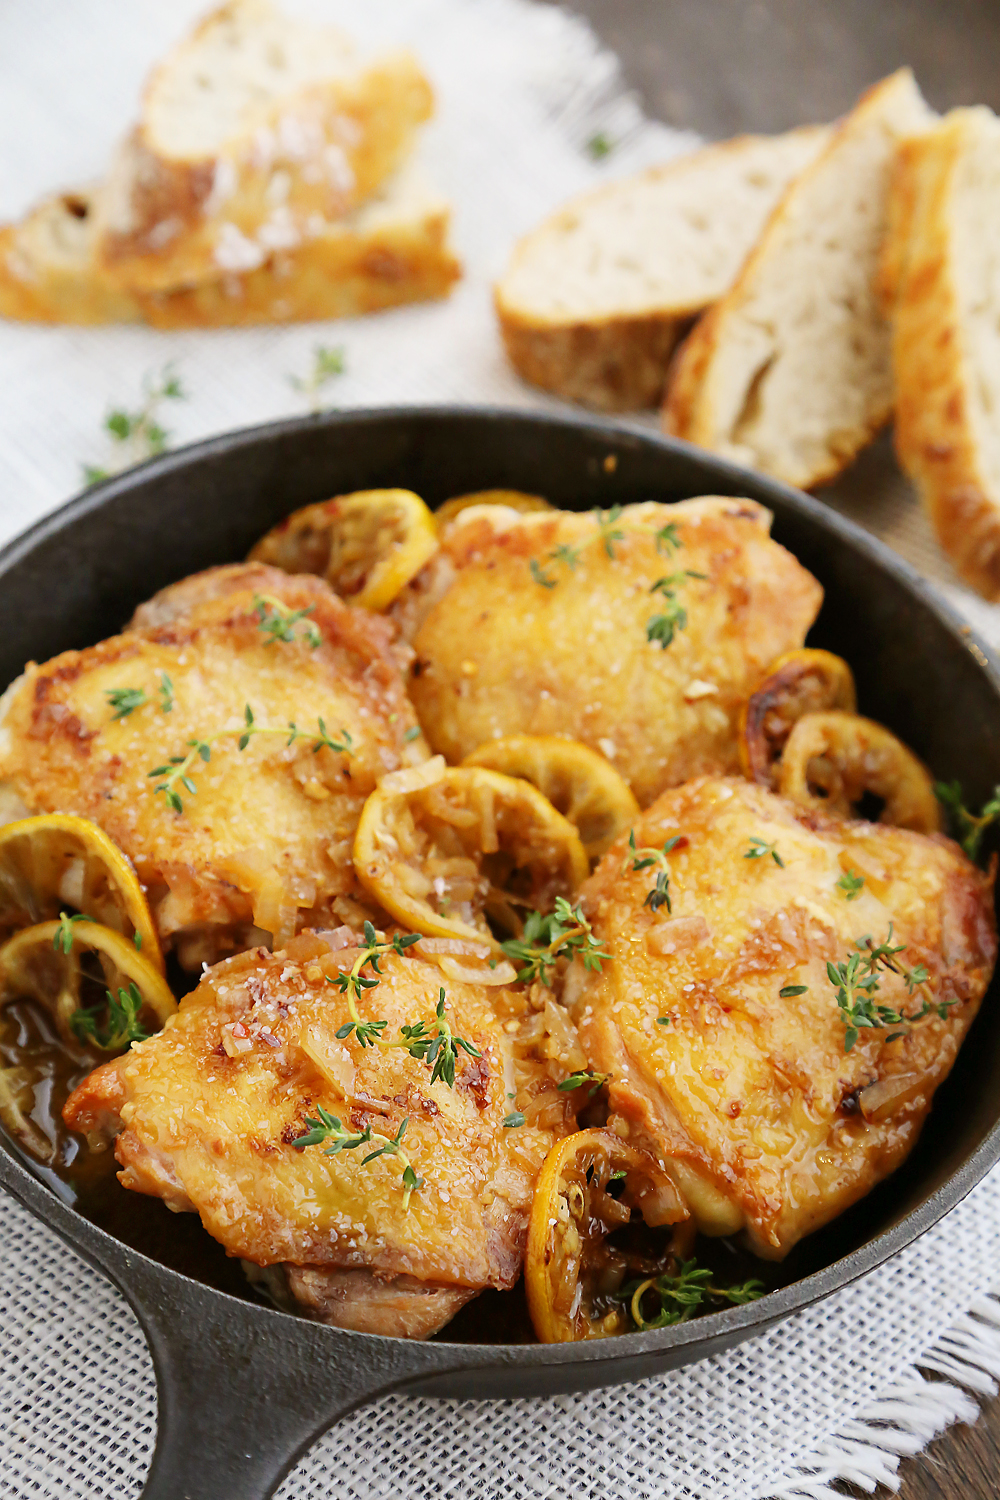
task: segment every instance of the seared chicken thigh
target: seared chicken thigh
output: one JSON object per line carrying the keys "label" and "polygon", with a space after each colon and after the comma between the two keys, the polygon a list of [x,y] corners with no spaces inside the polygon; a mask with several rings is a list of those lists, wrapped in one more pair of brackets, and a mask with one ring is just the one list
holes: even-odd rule
{"label": "seared chicken thigh", "polygon": [[[611,1126],[663,1159],[705,1233],[745,1232],[754,1251],[780,1259],[800,1237],[831,1220],[897,1167],[915,1143],[936,1089],[949,1072],[989,982],[997,949],[991,878],[975,868],[951,841],[878,824],[826,821],[744,781],[705,778],[663,795],[633,829],[637,854],[620,838],[583,888],[583,904],[610,958],[599,974],[572,967],[565,989],[591,1067],[610,1075]],[[915,1020],[864,1026],[865,1000]],[[844,988],[826,967],[844,964]],[[655,863],[633,868],[659,850]]]}
{"label": "seared chicken thigh", "polygon": [[410,691],[431,747],[456,763],[486,741],[520,733],[573,737],[608,757],[644,806],[666,788],[702,773],[737,769],[736,729],[739,710],[767,666],[781,653],[801,645],[821,605],[820,585],[787,551],[769,539],[770,514],[751,500],[703,498],[668,506],[650,502],[601,515],[560,512],[521,514],[500,506],[470,508],[459,514],[442,535],[440,551],[402,594],[393,609],[416,652]]}
{"label": "seared chicken thigh", "polygon": [[[176,1211],[194,1211],[230,1254],[264,1267],[282,1267],[291,1292],[311,1314],[347,1327],[419,1336],[435,1330],[481,1288],[512,1286],[519,1274],[534,1179],[549,1146],[572,1126],[572,1097],[555,1085],[583,1060],[568,1028],[553,1038],[525,992],[508,986],[510,965],[489,970],[485,946],[475,960],[448,952],[464,945],[442,940],[379,955],[381,978],[353,1003],[363,1022],[385,1022],[363,1042],[352,1028],[351,995],[337,981],[364,956],[359,940],[346,928],[324,934],[302,933],[283,952],[250,951],[211,968],[161,1032],[91,1074],[70,1098],[64,1116],[74,1129],[113,1135],[124,1186],[163,1198]],[[446,1024],[470,1049],[456,1043],[453,1078],[433,1077],[432,1056],[410,1055],[402,1028],[422,1025],[430,1038],[441,1025],[436,1009],[444,987]],[[372,1139],[328,1153],[337,1136],[301,1145],[324,1110],[350,1138],[371,1129]],[[525,1122],[504,1126],[517,1109]],[[365,1159],[393,1140],[398,1147]]]}
{"label": "seared chicken thigh", "polygon": [[336,925],[335,903],[356,890],[351,845],[364,800],[384,773],[427,758],[403,684],[393,629],[385,620],[345,606],[321,580],[255,565],[211,570],[166,590],[137,613],[138,627],[82,651],[69,651],[42,666],[31,664],[6,696],[0,734],[0,774],[31,813],[58,811],[79,814],[97,822],[132,860],[147,891],[159,934],[189,968],[270,935],[278,945],[305,924]]}

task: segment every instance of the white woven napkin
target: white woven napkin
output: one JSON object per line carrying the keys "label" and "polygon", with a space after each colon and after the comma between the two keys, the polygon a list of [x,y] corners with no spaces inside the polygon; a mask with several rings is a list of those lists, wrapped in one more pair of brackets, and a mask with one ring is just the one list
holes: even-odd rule
{"label": "white woven napkin", "polygon": [[[644,119],[621,87],[615,59],[600,50],[584,24],[559,10],[518,0],[315,0],[288,6],[339,21],[363,41],[413,44],[435,83],[440,107],[424,148],[428,166],[455,204],[456,238],[467,274],[449,302],[321,327],[165,335],[144,329],[70,330],[0,326],[0,541],[73,494],[84,463],[105,464],[111,451],[100,427],[109,405],[135,406],[143,380],[171,360],[190,395],[163,413],[177,443],[308,407],[287,378],[308,373],[316,343],[344,346],[347,371],[323,390],[324,399],[342,406],[440,400],[555,406],[520,383],[503,362],[488,293],[515,236],[578,189],[682,150],[691,140]],[[282,1500],[358,1500],[382,1494],[441,1500],[475,1491],[493,1500],[577,1494],[583,1500],[741,1500],[830,1496],[836,1478],[892,1485],[899,1456],[917,1451],[949,1422],[976,1417],[974,1394],[991,1394],[1000,1375],[1000,1303],[988,1294],[1000,1264],[1000,1175],[998,1171],[928,1236],[864,1282],[729,1354],[655,1380],[585,1396],[490,1404],[388,1398],[340,1423],[299,1465],[280,1490]],[[156,1426],[151,1362],[134,1319],[116,1292],[14,1203],[0,1199],[0,1492],[6,1500],[126,1500],[141,1489]],[[44,192],[94,178],[133,111],[143,74],[202,8],[195,0],[9,0],[0,9],[0,219],[20,213]],[[882,443],[828,499],[886,537],[929,575],[990,639],[1000,640],[997,612],[968,595],[943,561]],[[594,164],[584,146],[599,131],[617,144],[610,156]]]}

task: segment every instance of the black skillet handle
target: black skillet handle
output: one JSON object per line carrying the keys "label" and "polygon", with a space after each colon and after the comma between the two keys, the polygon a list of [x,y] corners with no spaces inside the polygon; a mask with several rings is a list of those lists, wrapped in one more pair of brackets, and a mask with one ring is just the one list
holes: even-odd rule
{"label": "black skillet handle", "polygon": [[375,1396],[466,1361],[456,1348],[344,1333],[235,1299],[188,1281],[181,1290],[150,1264],[133,1268],[124,1289],[147,1334],[157,1375],[159,1403],[157,1444],[141,1500],[268,1500],[299,1455],[336,1420]]}

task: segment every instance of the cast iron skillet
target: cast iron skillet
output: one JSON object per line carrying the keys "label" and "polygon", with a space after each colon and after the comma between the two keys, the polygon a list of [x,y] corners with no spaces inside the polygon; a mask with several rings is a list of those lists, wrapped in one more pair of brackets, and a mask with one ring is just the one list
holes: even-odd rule
{"label": "cast iron skillet", "polygon": [[[857,676],[861,709],[892,726],[942,778],[959,778],[976,804],[1000,781],[1000,673],[991,658],[906,565],[865,533],[811,498],[676,442],[595,420],[467,409],[411,409],[324,415],[237,432],[170,454],[85,493],[0,553],[0,681],[7,684],[25,664],[112,634],[142,600],[167,583],[209,565],[242,558],[255,540],[289,510],[343,491],[389,485],[415,489],[433,504],[467,490],[506,486],[537,492],[570,509],[716,493],[752,496],[774,510],[774,535],[823,581],[827,599],[811,640],[847,657]],[[117,1285],[135,1310],[151,1346],[159,1387],[159,1430],[145,1500],[265,1500],[310,1441],[340,1416],[387,1390],[468,1397],[510,1397],[571,1391],[644,1377],[727,1348],[851,1282],[909,1244],[969,1192],[1000,1156],[1000,1020],[994,984],[950,1079],[940,1091],[926,1133],[904,1168],[831,1228],[805,1242],[799,1279],[756,1302],[660,1331],[574,1345],[415,1343],[328,1329],[208,1287],[121,1243],[62,1202],[0,1131],[0,1183]]]}

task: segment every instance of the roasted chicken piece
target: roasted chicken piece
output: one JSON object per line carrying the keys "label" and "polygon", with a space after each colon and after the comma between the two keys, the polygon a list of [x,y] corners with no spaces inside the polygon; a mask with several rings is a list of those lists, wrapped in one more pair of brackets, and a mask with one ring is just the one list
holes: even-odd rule
{"label": "roasted chicken piece", "polygon": [[[198,1212],[206,1228],[232,1254],[261,1267],[281,1268],[283,1282],[307,1313],[342,1327],[417,1337],[434,1332],[483,1287],[512,1287],[520,1271],[533,1185],[549,1146],[573,1126],[572,1095],[556,1085],[583,1062],[571,1024],[547,991],[515,989],[510,965],[488,968],[489,949],[437,939],[395,951],[382,933],[376,977],[363,940],[344,928],[323,934],[302,933],[278,954],[254,949],[211,968],[164,1030],[89,1075],[67,1102],[65,1120],[75,1130],[113,1136],[125,1187],[161,1197],[173,1210]],[[433,1077],[441,1053],[410,1054],[402,1028],[419,1026],[430,1040],[442,1026],[437,1006],[445,989],[444,1019],[456,1037],[452,1076]],[[324,1115],[351,1138],[371,1129],[372,1139],[328,1154],[338,1136],[301,1144]],[[378,982],[356,998],[337,981],[352,970]],[[352,1028],[352,1008],[361,1021],[386,1024],[363,1033]],[[393,1140],[400,1149],[365,1159]]]}
{"label": "roasted chicken piece", "polygon": [[708,497],[668,506],[650,502],[604,513],[545,512],[523,515],[501,506],[467,508],[443,530],[440,551],[400,596],[392,610],[416,650],[410,692],[429,742],[452,762],[460,762],[484,742],[520,733],[575,738],[604,755],[630,784],[641,805],[697,774],[736,771],[739,710],[774,657],[801,644],[822,603],[821,586],[787,551],[769,539],[770,514],[753,501]]}
{"label": "roasted chicken piece", "polygon": [[[991,875],[984,875],[946,838],[861,821],[837,822],[798,807],[751,783],[704,777],[662,796],[634,827],[636,851],[620,838],[582,889],[582,903],[610,957],[599,974],[573,965],[564,990],[591,1067],[609,1075],[611,1127],[661,1159],[690,1204],[700,1229],[709,1234],[745,1233],[754,1252],[779,1259],[804,1235],[833,1219],[898,1167],[914,1144],[939,1084],[946,1078],[990,980],[997,950]],[[846,967],[835,983],[827,965]]]}
{"label": "roasted chicken piece", "polygon": [[351,858],[353,837],[365,799],[384,773],[427,758],[405,691],[393,629],[388,622],[344,605],[322,580],[256,565],[211,570],[172,587],[138,611],[135,627],[85,650],[66,652],[42,666],[31,664],[5,696],[0,731],[0,775],[30,812],[69,812],[93,819],[131,859],[146,889],[161,940],[189,967],[270,936],[278,946],[305,924],[335,925],[351,915],[337,906],[357,890]]}

